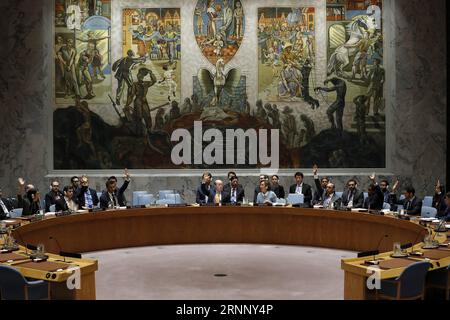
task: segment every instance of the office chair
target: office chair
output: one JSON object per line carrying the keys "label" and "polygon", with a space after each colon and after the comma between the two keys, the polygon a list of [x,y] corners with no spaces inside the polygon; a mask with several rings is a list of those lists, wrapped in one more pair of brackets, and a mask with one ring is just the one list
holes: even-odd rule
{"label": "office chair", "polygon": [[20,272],[13,268],[8,266],[0,265],[0,296],[2,300],[37,300],[50,299],[50,288],[49,283],[41,280],[37,281],[28,281],[24,278]]}

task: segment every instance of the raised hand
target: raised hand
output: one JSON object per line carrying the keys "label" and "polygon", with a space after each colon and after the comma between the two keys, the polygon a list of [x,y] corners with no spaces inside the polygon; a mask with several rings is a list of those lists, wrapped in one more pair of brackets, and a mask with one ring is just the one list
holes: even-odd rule
{"label": "raised hand", "polygon": [[441,187],[440,180],[438,179],[436,184],[435,191],[437,194],[441,192]]}
{"label": "raised hand", "polygon": [[127,181],[130,180],[131,175],[129,174],[131,173],[129,173],[127,168],[125,168],[124,171],[124,177]]}
{"label": "raised hand", "polygon": [[18,178],[19,186],[21,186],[21,187],[25,185],[25,180],[21,177]]}
{"label": "raised hand", "polygon": [[313,175],[316,176],[318,171],[318,167],[317,164],[314,164],[312,170],[313,168]]}
{"label": "raised hand", "polygon": [[397,177],[395,184],[394,182],[394,184],[392,188],[392,192],[395,193],[397,190],[399,185],[399,181]]}
{"label": "raised hand", "polygon": [[375,181],[376,175],[377,174],[373,173],[369,176],[369,178],[371,181]]}

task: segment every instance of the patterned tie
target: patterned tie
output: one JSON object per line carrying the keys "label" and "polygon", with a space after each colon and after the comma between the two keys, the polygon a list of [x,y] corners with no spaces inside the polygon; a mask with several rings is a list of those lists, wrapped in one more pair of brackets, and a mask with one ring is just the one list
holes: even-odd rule
{"label": "patterned tie", "polygon": [[220,204],[220,194],[218,193],[216,193],[215,198],[215,204]]}
{"label": "patterned tie", "polygon": [[93,203],[92,196],[89,189],[85,192],[85,203],[88,208],[92,208],[93,207]]}

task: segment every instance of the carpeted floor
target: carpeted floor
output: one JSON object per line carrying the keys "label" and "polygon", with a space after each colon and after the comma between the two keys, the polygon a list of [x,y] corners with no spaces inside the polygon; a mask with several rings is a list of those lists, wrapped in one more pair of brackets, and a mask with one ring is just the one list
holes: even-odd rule
{"label": "carpeted floor", "polygon": [[343,299],[344,274],[340,267],[341,258],[355,257],[356,253],[329,249],[289,246],[261,245],[178,245],[176,246],[160,246],[114,250],[85,254],[84,257],[98,259],[99,267],[96,277],[97,299],[112,299],[116,300],[139,299],[151,300],[196,299],[203,300],[218,299],[297,300],[313,300],[322,299],[339,300]]}

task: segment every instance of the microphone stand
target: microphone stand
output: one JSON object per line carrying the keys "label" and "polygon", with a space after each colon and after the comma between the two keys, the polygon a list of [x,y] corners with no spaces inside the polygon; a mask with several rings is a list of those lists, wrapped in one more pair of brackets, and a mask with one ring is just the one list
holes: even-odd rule
{"label": "microphone stand", "polygon": [[377,261],[376,257],[379,253],[379,249],[379,248],[381,244],[383,239],[388,237],[390,236],[386,234],[382,236],[378,244],[376,252],[378,252],[378,253],[374,254],[373,260],[376,261]]}
{"label": "microphone stand", "polygon": [[[59,254],[60,256],[62,251],[62,250],[58,240],[56,240],[58,239],[52,236],[50,236],[49,239],[51,240],[55,240],[56,243],[59,249]],[[56,260],[58,261],[66,263],[72,263],[72,261],[66,261],[66,259],[65,255],[62,255],[63,256],[63,260],[59,259],[60,260]]]}

